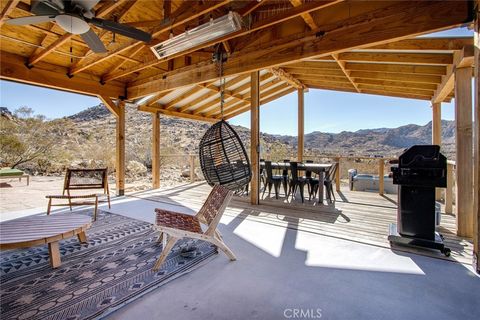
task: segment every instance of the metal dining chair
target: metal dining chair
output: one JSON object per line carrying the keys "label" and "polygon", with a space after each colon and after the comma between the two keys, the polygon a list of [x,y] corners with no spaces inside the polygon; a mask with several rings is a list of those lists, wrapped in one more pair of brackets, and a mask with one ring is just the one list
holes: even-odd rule
{"label": "metal dining chair", "polygon": [[[324,181],[324,185],[326,189],[326,193],[327,199],[331,204],[335,201],[336,201],[333,189],[333,183],[335,179],[336,172],[338,167],[338,163],[333,163],[330,168],[326,171]],[[313,197],[316,198],[319,187],[319,179],[312,179],[310,183],[311,183],[311,187],[313,191]],[[333,197],[333,202],[332,200]]]}
{"label": "metal dining chair", "polygon": [[279,193],[279,189],[280,185],[284,179],[283,176],[277,175],[273,175],[273,172],[272,165],[271,161],[265,161],[265,173],[266,171],[265,187],[262,196],[263,197],[267,188],[268,188],[269,192],[268,195],[270,198],[271,190],[272,186],[274,186],[275,194],[276,199],[278,199]]}
{"label": "metal dining chair", "polygon": [[[287,193],[289,182],[289,175],[288,170],[289,172],[288,166],[287,168],[282,170],[283,181],[284,193],[288,199],[288,197]],[[288,159],[284,159],[283,162],[286,163],[290,164],[290,160]]]}
{"label": "metal dining chair", "polygon": [[289,181],[289,189],[287,197],[292,193],[292,200],[295,194],[296,194],[297,188],[300,188],[300,194],[302,202],[303,204],[304,200],[304,187],[306,183],[307,185],[307,181],[305,177],[299,177],[298,174],[298,163],[296,162],[290,162],[291,176],[291,177]]}

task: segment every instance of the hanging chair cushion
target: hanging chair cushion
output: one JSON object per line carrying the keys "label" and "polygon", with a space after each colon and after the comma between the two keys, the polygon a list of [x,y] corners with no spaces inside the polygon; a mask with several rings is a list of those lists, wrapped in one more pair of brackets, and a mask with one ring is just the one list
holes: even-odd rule
{"label": "hanging chair cushion", "polygon": [[230,125],[226,121],[221,120],[209,128],[201,140],[199,148],[199,154],[200,162],[203,174],[207,182],[212,186],[217,184],[222,185],[233,191],[242,189],[250,182],[252,173],[251,172],[250,163],[245,148],[238,135]]}

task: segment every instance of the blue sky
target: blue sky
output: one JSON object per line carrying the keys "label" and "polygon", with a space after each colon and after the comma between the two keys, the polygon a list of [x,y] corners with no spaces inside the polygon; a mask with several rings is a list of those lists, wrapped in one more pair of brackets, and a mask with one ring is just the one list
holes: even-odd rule
{"label": "blue sky", "polygon": [[[429,101],[414,100],[362,94],[348,93],[311,89],[305,96],[305,133],[316,131],[328,132],[355,131],[361,129],[387,127],[395,127],[412,123],[423,125],[430,121],[432,115]],[[71,115],[100,103],[97,98],[48,89],[6,81],[0,81],[0,106],[13,110],[22,106],[31,107],[37,114],[41,114],[51,119]],[[276,134],[297,135],[297,94],[294,92],[261,107],[261,131]],[[464,28],[460,28],[429,35],[427,36],[472,36],[472,32]],[[453,120],[454,116],[454,103],[443,103],[442,108],[442,119]],[[248,112],[234,118],[229,122],[250,128],[250,114]]]}

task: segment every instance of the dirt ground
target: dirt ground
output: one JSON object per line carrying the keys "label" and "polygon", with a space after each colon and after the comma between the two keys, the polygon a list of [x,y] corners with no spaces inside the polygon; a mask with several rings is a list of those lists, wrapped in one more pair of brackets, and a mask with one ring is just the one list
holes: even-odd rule
{"label": "dirt ground", "polygon": [[[47,202],[46,195],[53,195],[62,194],[64,178],[60,176],[30,176],[30,185],[27,186],[27,182],[24,178],[20,183],[17,178],[7,179],[0,180],[0,215],[4,214],[8,212],[32,209],[42,207],[47,208]],[[125,191],[126,193],[130,192],[151,189],[151,182],[148,177],[143,177],[131,182],[127,181]],[[161,188],[171,187],[181,182],[171,181],[161,180]],[[80,194],[101,193],[101,190],[77,190],[71,194]],[[116,192],[115,183],[113,180],[109,182],[110,195],[115,196]]]}

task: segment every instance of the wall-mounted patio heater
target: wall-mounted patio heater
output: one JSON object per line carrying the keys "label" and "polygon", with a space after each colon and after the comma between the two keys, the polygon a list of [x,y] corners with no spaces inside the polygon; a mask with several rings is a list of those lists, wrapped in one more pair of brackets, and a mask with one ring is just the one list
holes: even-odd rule
{"label": "wall-mounted patio heater", "polygon": [[239,14],[235,12],[229,12],[229,14],[215,19],[211,19],[209,22],[194,28],[152,47],[150,47],[159,60],[160,59],[194,48],[198,46],[220,38],[240,30],[242,28],[241,23],[241,18]]}
{"label": "wall-mounted patio heater", "polygon": [[393,179],[394,184],[399,185],[398,196],[398,202],[397,223],[390,224],[390,235],[387,237],[390,242],[404,245],[437,249],[447,256],[450,256],[450,249],[444,246],[443,240],[443,236],[435,231],[436,223],[436,214],[435,187],[446,187],[446,183],[447,161],[445,156],[440,153],[440,147],[436,145],[415,145],[406,150],[398,159],[398,165],[392,167]]}

